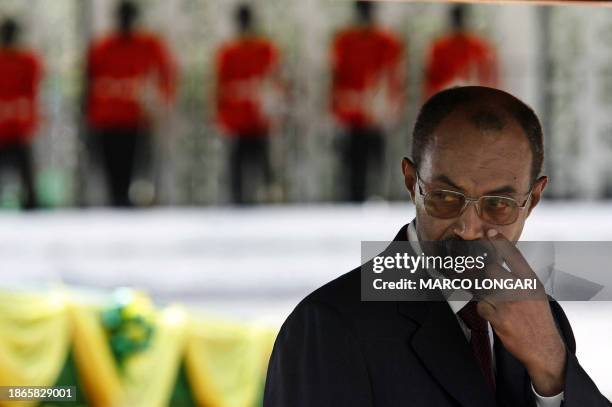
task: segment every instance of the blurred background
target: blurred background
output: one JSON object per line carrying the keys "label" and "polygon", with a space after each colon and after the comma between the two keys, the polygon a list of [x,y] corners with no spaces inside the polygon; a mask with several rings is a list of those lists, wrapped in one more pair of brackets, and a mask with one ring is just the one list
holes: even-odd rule
{"label": "blurred background", "polygon": [[[466,29],[488,42],[497,62],[498,85],[529,103],[538,112],[547,129],[547,172],[554,180],[547,191],[549,199],[602,199],[610,196],[611,139],[607,111],[610,101],[609,53],[610,9],[585,6],[473,5],[466,13]],[[174,76],[175,96],[169,108],[157,114],[152,131],[155,135],[157,203],[164,205],[221,205],[232,201],[226,153],[228,136],[219,125],[215,92],[217,84],[216,60],[221,46],[238,34],[235,19],[237,1],[151,0],[142,2],[137,24],[160,38],[177,70]],[[293,203],[329,202],[342,199],[335,177],[340,177],[336,154],[339,123],[332,114],[330,97],[332,84],[331,53],[335,33],[357,20],[351,1],[308,1],[289,5],[271,0],[253,3],[253,29],[266,36],[278,50],[277,77],[283,86],[269,110],[276,120],[270,131],[272,171],[276,190],[268,200]],[[83,1],[59,0],[50,4],[42,0],[28,2],[1,0],[0,16],[15,17],[22,26],[21,42],[35,52],[44,66],[39,87],[39,119],[34,141],[34,172],[42,206],[48,207],[97,206],[107,203],[100,169],[91,163],[86,146],[88,125],[82,102],[87,89],[87,54],[92,42],[116,28],[115,1],[94,0]],[[411,124],[426,93],[427,61],[435,40],[451,29],[450,6],[443,4],[381,3],[374,13],[376,21],[389,29],[405,49],[399,68],[405,81],[400,113],[387,133],[383,170],[386,180],[373,196],[386,200],[400,200],[405,197],[397,168],[399,159],[409,152]],[[3,183],[3,205],[11,206],[18,187],[8,180]]]}
{"label": "blurred background", "polygon": [[[612,48],[612,9],[585,5],[468,4],[330,1],[145,0],[130,2],[107,0],[0,0],[0,269],[2,293],[0,300],[1,351],[0,384],[77,384],[80,403],[91,405],[176,405],[257,406],[271,343],[280,324],[301,298],[320,285],[359,265],[361,240],[389,240],[414,214],[401,178],[400,158],[410,154],[411,128],[421,103],[433,92],[459,83],[498,86],[532,105],[545,125],[546,173],[550,178],[545,201],[533,214],[524,233],[525,240],[612,240]],[[605,302],[563,304],[576,330],[580,360],[604,393],[612,398],[612,379],[607,368],[611,360],[612,306]]]}

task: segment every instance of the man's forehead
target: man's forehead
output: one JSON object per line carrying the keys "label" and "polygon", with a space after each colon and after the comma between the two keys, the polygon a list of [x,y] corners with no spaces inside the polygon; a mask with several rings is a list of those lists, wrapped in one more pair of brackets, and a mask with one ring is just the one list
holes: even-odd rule
{"label": "man's forehead", "polygon": [[529,141],[523,128],[510,114],[500,107],[492,104],[472,104],[456,108],[443,119],[431,134],[434,147],[449,143],[454,145],[467,144],[471,141],[478,143],[482,140],[486,145],[505,144],[516,144],[518,148],[529,147]]}
{"label": "man's forehead", "polygon": [[474,128],[483,131],[503,131],[507,126],[515,130],[522,128],[515,118],[498,102],[493,99],[488,98],[480,101],[459,105],[443,118],[437,128],[448,126],[460,125]]}
{"label": "man's forehead", "polygon": [[532,160],[532,154],[529,142],[521,126],[502,110],[488,105],[474,105],[456,109],[443,120],[433,132],[431,141],[424,151],[422,166],[423,175],[427,175],[430,180],[444,176],[462,184],[462,189],[472,189],[476,186],[495,189],[502,186],[512,185],[519,193],[529,185]]}

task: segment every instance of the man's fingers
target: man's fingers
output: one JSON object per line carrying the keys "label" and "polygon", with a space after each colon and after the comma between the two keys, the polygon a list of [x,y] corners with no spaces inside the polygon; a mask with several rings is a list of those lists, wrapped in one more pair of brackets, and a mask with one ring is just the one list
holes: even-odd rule
{"label": "man's fingers", "polygon": [[[495,262],[487,265],[483,274],[475,277],[476,280],[480,280],[479,287],[488,287],[483,284],[486,280],[498,281],[507,280],[516,280],[516,277]],[[491,286],[491,288],[483,288],[477,289],[472,292],[476,299],[480,300],[489,298],[499,300],[512,300],[515,296],[514,290],[509,290],[502,288]]]}
{"label": "man's fingers", "polygon": [[498,279],[515,279],[518,277],[512,274],[506,269],[497,263],[490,263],[485,267],[484,276],[485,278]]}
{"label": "man's fingers", "polygon": [[477,311],[480,316],[484,319],[489,321],[493,326],[497,318],[496,304],[491,300],[486,298],[481,300],[477,303]]}
{"label": "man's fingers", "polygon": [[497,253],[504,261],[507,264],[511,271],[516,277],[523,278],[537,278],[537,276],[516,246],[512,243],[501,233],[494,229],[490,229],[487,233],[487,237],[492,243]]}

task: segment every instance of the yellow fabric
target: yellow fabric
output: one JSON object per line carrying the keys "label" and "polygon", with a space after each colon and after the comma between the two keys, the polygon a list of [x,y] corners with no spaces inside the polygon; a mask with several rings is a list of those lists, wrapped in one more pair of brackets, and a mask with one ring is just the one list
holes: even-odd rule
{"label": "yellow fabric", "polygon": [[[106,407],[141,406],[168,406],[176,380],[181,361],[184,360],[192,394],[198,405],[209,407],[253,407],[260,395],[266,368],[276,331],[252,324],[234,323],[190,317],[184,309],[175,305],[158,312],[144,296],[136,297],[135,306],[127,309],[131,312],[146,314],[156,328],[150,345],[146,350],[127,359],[122,369],[117,367],[106,332],[101,322],[101,305],[88,303],[55,293],[46,294],[0,292],[0,385],[26,385],[49,386],[55,384],[67,357],[68,349],[72,346],[76,367],[89,405]],[[20,406],[34,406],[34,402],[19,402]],[[15,405],[0,401],[0,407]]]}
{"label": "yellow fabric", "polygon": [[91,305],[79,305],[75,304],[71,309],[73,327],[73,347],[76,366],[89,403],[93,406],[106,406],[111,407],[125,405],[125,396],[117,367],[104,330],[100,322],[99,307]]}
{"label": "yellow fabric", "polygon": [[199,405],[209,407],[253,407],[259,395],[264,379],[265,370],[270,352],[275,332],[271,330],[242,324],[233,324],[220,321],[191,321],[191,334],[187,341],[186,360],[186,367],[193,395]]}
{"label": "yellow fabric", "polygon": [[186,335],[185,322],[185,314],[180,307],[172,307],[163,311],[160,316],[153,341],[150,348],[146,352],[136,355],[128,360],[125,370],[124,382],[130,406],[136,406],[151,407],[168,405],[176,380],[183,352]]}
{"label": "yellow fabric", "polygon": [[[69,342],[70,332],[66,310],[66,303],[63,296],[58,291],[46,294],[3,293],[0,298],[0,384],[6,386],[50,386],[54,384],[66,360]],[[0,406],[18,405],[23,406],[35,405],[35,402],[27,402],[11,403],[7,401],[0,401]]]}
{"label": "yellow fabric", "polygon": [[171,307],[161,312],[156,319],[155,332],[150,346],[147,350],[128,358],[122,371],[117,368],[104,328],[100,323],[100,313],[98,307],[76,307],[73,312],[75,329],[74,344],[76,364],[86,392],[89,403],[94,406],[112,407],[117,406],[163,406],[168,404],[177,375],[184,344],[185,332],[183,312],[179,307]]}

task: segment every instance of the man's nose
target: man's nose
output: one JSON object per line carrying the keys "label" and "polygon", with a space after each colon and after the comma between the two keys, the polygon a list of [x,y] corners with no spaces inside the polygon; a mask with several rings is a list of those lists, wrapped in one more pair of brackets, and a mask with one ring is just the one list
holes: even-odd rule
{"label": "man's nose", "polygon": [[461,215],[457,219],[453,227],[453,232],[458,236],[465,240],[472,240],[483,239],[485,236],[484,223],[478,215],[475,203],[470,202]]}

